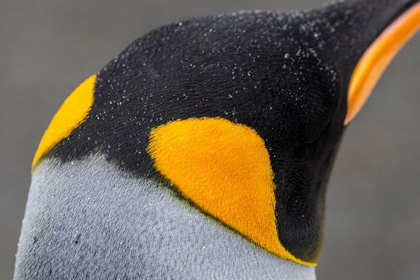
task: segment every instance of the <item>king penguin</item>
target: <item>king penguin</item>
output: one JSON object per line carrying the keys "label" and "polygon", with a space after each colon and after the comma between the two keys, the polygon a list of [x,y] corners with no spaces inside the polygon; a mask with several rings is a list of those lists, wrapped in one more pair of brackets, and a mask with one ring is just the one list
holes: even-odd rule
{"label": "king penguin", "polygon": [[187,19],[163,26],[136,40],[99,72],[86,80],[69,96],[54,117],[42,139],[33,161],[31,185],[16,258],[14,279],[315,279],[315,270],[323,238],[326,183],[344,130],[360,109],[391,59],[420,26],[420,0],[349,0],[335,2],[312,10],[285,12],[243,12]]}

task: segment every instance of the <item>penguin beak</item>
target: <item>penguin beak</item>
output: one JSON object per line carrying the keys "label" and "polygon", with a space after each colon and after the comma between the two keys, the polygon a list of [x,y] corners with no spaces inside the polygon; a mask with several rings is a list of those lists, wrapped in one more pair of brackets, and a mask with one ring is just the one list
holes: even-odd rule
{"label": "penguin beak", "polygon": [[[416,0],[409,3],[405,3],[401,9],[397,11],[394,20],[391,20],[380,34],[368,48],[362,56],[355,68],[352,75],[349,86],[347,100],[347,111],[344,124],[348,125],[359,112],[367,100],[384,71],[399,51],[416,33],[420,28],[420,1]],[[399,3],[404,1],[395,1]]]}

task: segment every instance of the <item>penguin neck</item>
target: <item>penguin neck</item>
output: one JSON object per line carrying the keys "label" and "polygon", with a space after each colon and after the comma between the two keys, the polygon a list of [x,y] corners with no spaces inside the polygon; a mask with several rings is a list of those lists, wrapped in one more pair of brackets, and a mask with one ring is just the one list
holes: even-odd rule
{"label": "penguin neck", "polygon": [[[80,243],[89,239],[89,245],[78,244],[86,258],[73,266],[87,267],[91,262],[100,263],[112,268],[118,273],[127,273],[131,275],[167,273],[176,278],[190,277],[200,279],[218,278],[229,279],[239,278],[262,279],[315,279],[315,268],[284,260],[256,246],[218,222],[192,207],[167,188],[163,187],[154,181],[134,177],[121,171],[101,156],[62,164],[55,160],[46,160],[40,163],[34,173],[28,201],[28,210],[24,219],[31,222],[23,226],[36,228],[21,237],[20,246],[29,246],[38,227],[37,223],[48,220],[51,224],[43,234],[45,242],[59,243],[74,237],[77,232],[83,232],[84,236],[80,237]],[[56,261],[67,259],[63,257],[74,254],[72,247],[49,246],[47,254],[63,256],[52,259]],[[121,271],[115,265],[115,258],[128,265]],[[45,208],[62,210],[63,215],[57,215]],[[92,254],[92,250],[103,252],[106,256]],[[66,229],[60,228],[62,224],[66,224]]]}

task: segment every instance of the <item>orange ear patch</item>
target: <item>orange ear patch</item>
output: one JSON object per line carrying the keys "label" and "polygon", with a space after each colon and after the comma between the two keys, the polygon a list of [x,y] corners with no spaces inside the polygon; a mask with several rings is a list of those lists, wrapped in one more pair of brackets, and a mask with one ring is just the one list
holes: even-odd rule
{"label": "orange ear patch", "polygon": [[264,142],[255,130],[244,125],[233,123],[225,119],[217,118],[207,118],[197,119],[191,119],[174,121],[158,127],[151,131],[150,140],[148,151],[154,161],[156,169],[169,180],[184,196],[192,201],[205,212],[211,215],[230,227],[236,230],[260,246],[282,258],[306,265],[316,265],[312,263],[307,263],[296,258],[282,246],[278,238],[276,225],[273,174],[271,167],[269,155]]}
{"label": "orange ear patch", "polygon": [[96,75],[93,75],[86,80],[78,87],[72,93],[65,101],[51,121],[47,130],[46,130],[37,150],[32,165],[32,170],[36,165],[40,158],[59,142],[66,137],[70,135],[70,133],[84,121],[93,103],[93,92],[96,80]]}
{"label": "orange ear patch", "polygon": [[348,98],[348,107],[345,121],[345,125],[349,124],[361,109],[367,100],[373,89],[388,65],[399,51],[405,44],[420,28],[420,2],[410,9],[401,16],[385,30],[375,42],[368,49],[358,63],[353,73],[349,87]]}

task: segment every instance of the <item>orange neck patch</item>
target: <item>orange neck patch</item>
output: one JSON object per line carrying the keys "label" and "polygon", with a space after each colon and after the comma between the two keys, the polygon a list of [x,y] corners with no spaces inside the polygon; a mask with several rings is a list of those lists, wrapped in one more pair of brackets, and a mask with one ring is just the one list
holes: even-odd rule
{"label": "orange neck patch", "polygon": [[93,103],[94,98],[94,94],[93,92],[96,80],[96,75],[93,75],[86,80],[80,85],[73,92],[65,101],[53,118],[48,128],[45,132],[34,157],[32,165],[32,169],[34,169],[40,158],[59,142],[66,137],[70,135],[70,133],[84,121]]}
{"label": "orange neck patch", "polygon": [[217,118],[205,118],[197,119],[191,119],[174,121],[158,127],[151,131],[148,152],[154,161],[156,169],[170,181],[184,196],[194,202],[199,208],[245,236],[258,245],[282,258],[306,265],[316,265],[298,259],[285,249],[278,239],[275,214],[275,204],[273,176],[269,155],[262,138],[253,129],[241,124],[236,124],[225,119]]}

